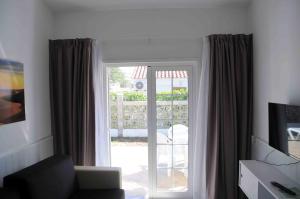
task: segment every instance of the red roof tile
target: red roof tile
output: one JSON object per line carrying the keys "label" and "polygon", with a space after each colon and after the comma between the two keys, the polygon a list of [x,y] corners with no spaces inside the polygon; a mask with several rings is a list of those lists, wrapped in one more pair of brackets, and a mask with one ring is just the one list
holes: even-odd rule
{"label": "red roof tile", "polygon": [[[156,74],[156,78],[160,79],[169,78],[187,78],[187,71],[157,71]],[[147,66],[137,66],[134,71],[132,75],[132,78],[135,79],[146,79],[147,77]]]}

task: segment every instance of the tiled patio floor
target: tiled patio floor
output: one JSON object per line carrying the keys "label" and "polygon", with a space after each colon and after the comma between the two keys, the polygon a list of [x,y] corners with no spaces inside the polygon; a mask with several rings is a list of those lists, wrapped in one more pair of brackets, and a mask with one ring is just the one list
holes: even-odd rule
{"label": "tiled patio floor", "polygon": [[126,191],[126,199],[137,199],[146,198],[148,190],[148,148],[147,143],[143,142],[112,142],[111,152],[112,156],[112,166],[121,167],[122,169],[122,173],[123,179],[122,183],[123,187]]}
{"label": "tiled patio floor", "polygon": [[[112,166],[121,167],[123,179],[122,180],[122,185],[126,192],[126,199],[140,199],[147,198],[148,190],[148,146],[146,142],[125,142],[113,141],[111,149],[112,157]],[[171,185],[175,186],[174,190],[183,190],[186,185],[186,178],[183,173],[178,170],[173,173],[174,177],[173,181],[166,173],[161,173],[161,180],[158,186],[163,189],[169,189]]]}

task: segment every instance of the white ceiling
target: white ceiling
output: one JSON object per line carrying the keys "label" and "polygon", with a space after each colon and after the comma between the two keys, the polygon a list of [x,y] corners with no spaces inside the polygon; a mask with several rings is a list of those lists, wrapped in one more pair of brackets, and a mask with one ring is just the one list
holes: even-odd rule
{"label": "white ceiling", "polygon": [[44,0],[50,8],[56,11],[70,11],[93,10],[109,10],[132,9],[146,9],[167,8],[192,8],[211,7],[229,5],[246,5],[249,0]]}

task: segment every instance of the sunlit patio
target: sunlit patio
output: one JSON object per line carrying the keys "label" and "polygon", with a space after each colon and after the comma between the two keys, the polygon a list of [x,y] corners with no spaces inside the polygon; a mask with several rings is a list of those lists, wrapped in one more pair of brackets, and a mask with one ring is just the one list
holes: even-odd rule
{"label": "sunlit patio", "polygon": [[[135,141],[133,142],[127,141],[121,140],[123,141],[112,141],[111,151],[112,155],[112,166],[122,167],[122,179],[123,187],[126,191],[126,199],[141,198],[147,198],[149,192],[148,187],[148,146],[147,142],[143,141],[139,142]],[[174,170],[160,169],[158,174],[159,178],[157,180],[158,191],[184,191],[187,184],[187,179],[186,175],[185,170],[180,169]],[[166,153],[159,156],[165,159],[168,154]],[[182,160],[177,163],[182,164]]]}
{"label": "sunlit patio", "polygon": [[146,142],[124,142],[114,141],[111,146],[112,160],[112,166],[117,166],[122,168],[122,173],[123,179],[122,183],[123,187],[126,191],[126,197],[131,199],[136,198],[146,198],[148,191],[148,147]]}

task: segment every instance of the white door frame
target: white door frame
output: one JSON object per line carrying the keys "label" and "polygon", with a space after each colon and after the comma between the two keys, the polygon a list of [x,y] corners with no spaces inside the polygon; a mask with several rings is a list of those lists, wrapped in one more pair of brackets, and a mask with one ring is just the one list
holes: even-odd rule
{"label": "white door frame", "polygon": [[[150,187],[150,197],[155,198],[190,198],[192,195],[192,178],[193,174],[192,159],[193,143],[192,134],[193,130],[192,123],[193,95],[192,82],[193,66],[189,65],[183,66],[178,64],[171,66],[152,66],[148,68],[147,75],[147,82],[149,82],[148,87],[148,128],[149,150],[149,162],[152,164],[149,164],[149,175],[151,184]],[[188,75],[188,87],[189,91],[188,102],[189,123],[188,142],[188,189],[186,192],[157,192],[156,188],[157,176],[157,143],[157,134],[156,101],[156,78],[155,76],[156,72],[161,70],[170,70],[168,71],[177,70],[183,70],[187,71]]]}
{"label": "white door frame", "polygon": [[[188,160],[189,164],[188,169],[188,192],[171,192],[161,193],[157,194],[155,190],[156,183],[156,133],[152,133],[156,131],[156,100],[150,99],[147,100],[148,110],[148,139],[149,137],[148,145],[148,149],[149,183],[149,198],[178,198],[183,199],[192,198],[193,190],[192,178],[193,174],[193,158],[192,154],[194,146],[193,140],[194,126],[192,122],[193,120],[193,115],[192,108],[196,101],[196,95],[195,88],[192,86],[197,84],[197,80],[200,76],[199,60],[181,61],[159,61],[155,60],[157,61],[133,62],[104,63],[105,67],[135,66],[148,66],[150,65],[152,69],[147,71],[147,91],[148,97],[155,96],[156,87],[155,74],[155,69],[159,69],[166,68],[171,70],[178,69],[183,69],[182,66],[188,66],[184,70],[188,70],[188,79],[189,95],[188,99],[189,107],[189,140],[188,144],[189,150],[189,155]],[[155,150],[149,150],[154,148]]]}

